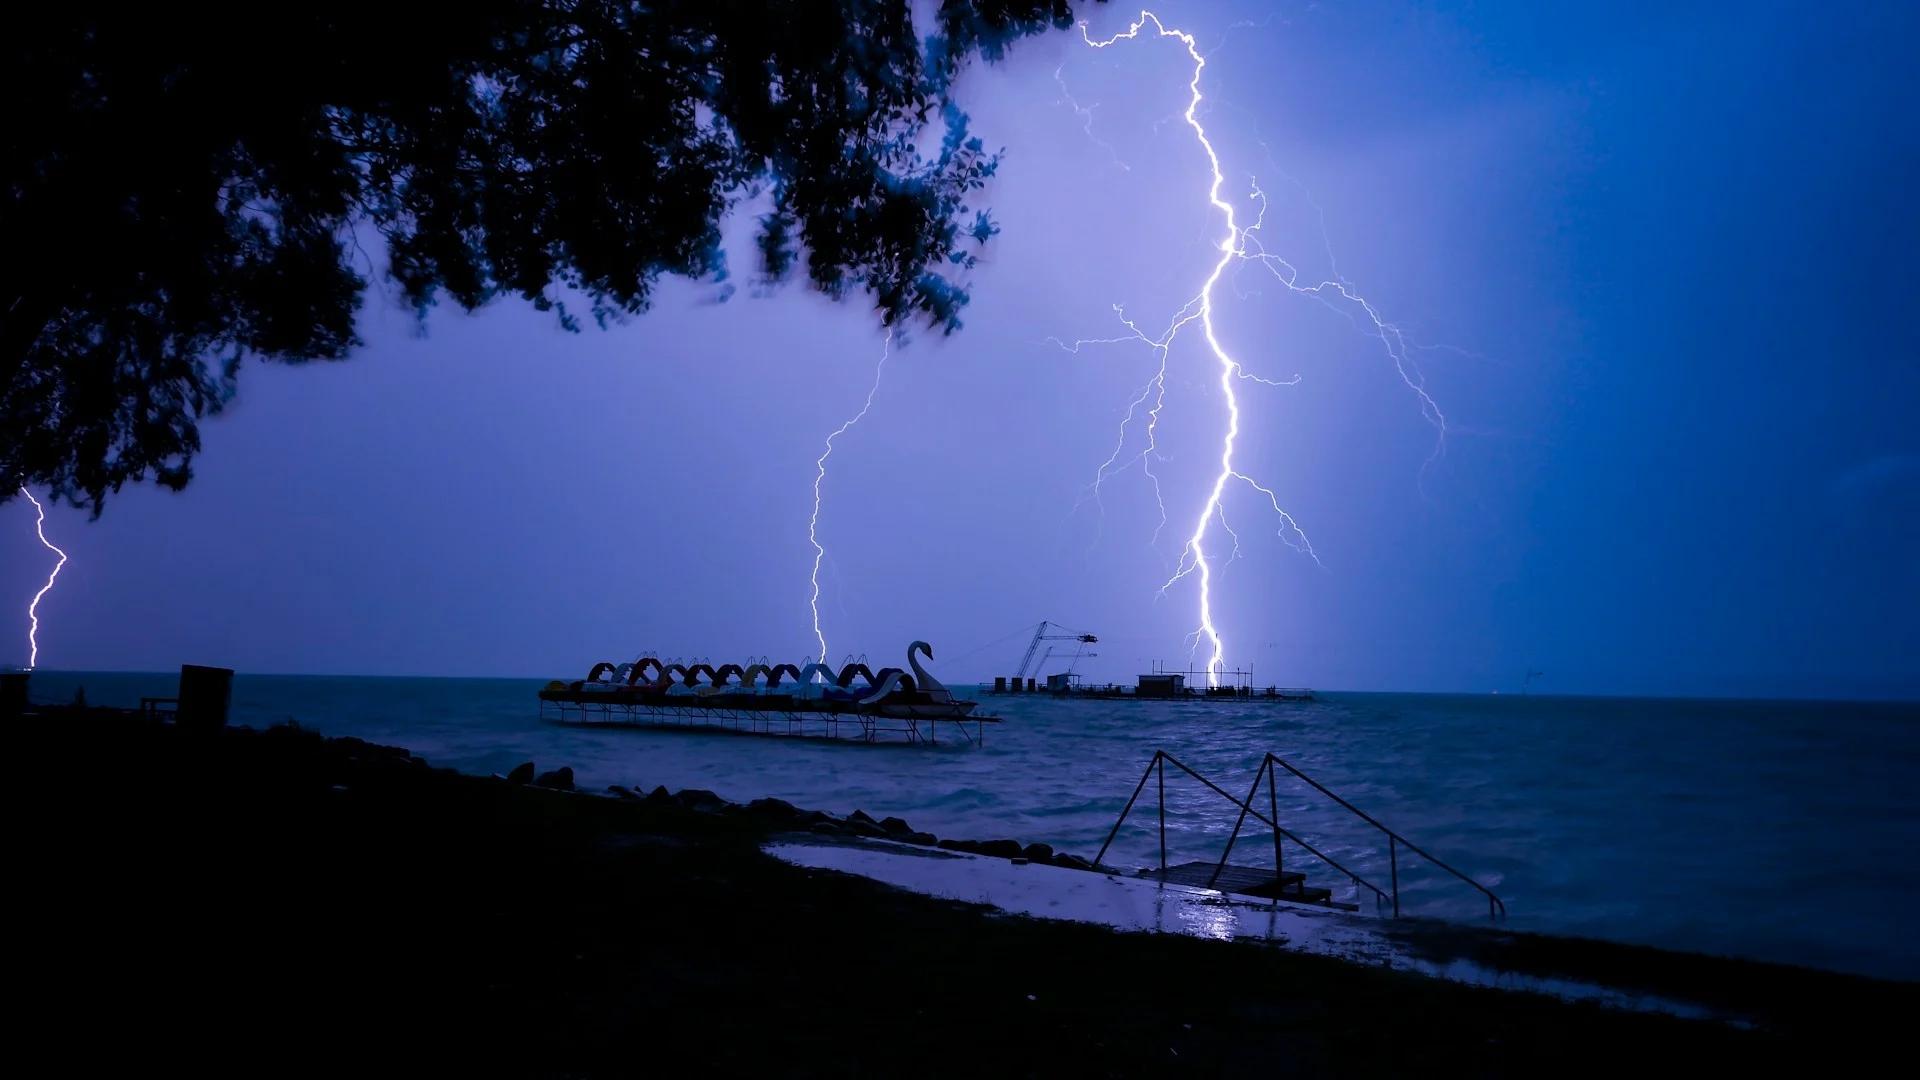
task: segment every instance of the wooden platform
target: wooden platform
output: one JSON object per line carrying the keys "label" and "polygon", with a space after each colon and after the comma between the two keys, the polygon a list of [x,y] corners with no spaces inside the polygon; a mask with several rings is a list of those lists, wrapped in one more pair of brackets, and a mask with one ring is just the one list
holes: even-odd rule
{"label": "wooden platform", "polygon": [[[873,711],[862,711],[853,703],[748,695],[676,696],[654,703],[623,694],[541,691],[541,722],[564,727],[715,732],[756,736],[867,743],[892,742],[905,745],[984,744],[985,724],[1002,722],[998,717],[974,715],[955,717],[889,716]],[[729,704],[736,697],[751,700]]]}
{"label": "wooden platform", "polygon": [[1197,888],[1208,888],[1235,894],[1302,903],[1327,904],[1331,899],[1331,889],[1305,886],[1303,874],[1289,871],[1276,873],[1273,869],[1229,865],[1222,867],[1216,862],[1195,861],[1161,870],[1151,869],[1139,871],[1141,877]]}

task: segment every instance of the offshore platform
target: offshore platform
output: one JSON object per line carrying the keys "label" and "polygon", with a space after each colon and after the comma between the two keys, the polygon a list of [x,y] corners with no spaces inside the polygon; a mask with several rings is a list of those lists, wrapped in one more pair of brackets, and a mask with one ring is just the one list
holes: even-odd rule
{"label": "offshore platform", "polygon": [[[1011,676],[996,676],[991,683],[979,683],[978,691],[985,695],[1042,694],[1075,699],[1178,701],[1254,700],[1274,702],[1315,700],[1311,689],[1255,685],[1250,670],[1170,669],[1156,661],[1151,672],[1139,675],[1135,684],[1087,684],[1072,670],[1082,658],[1096,656],[1084,648],[1100,641],[1094,634],[1071,630],[1058,624],[1042,620]],[[1061,646],[1051,644],[1041,653],[1043,642],[1075,643],[1066,670],[1041,676],[1029,673],[1045,670],[1047,662]]]}

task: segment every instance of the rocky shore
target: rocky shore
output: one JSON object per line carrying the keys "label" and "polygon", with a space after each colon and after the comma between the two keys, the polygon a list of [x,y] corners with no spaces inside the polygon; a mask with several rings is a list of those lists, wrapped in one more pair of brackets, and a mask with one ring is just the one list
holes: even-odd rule
{"label": "rocky shore", "polygon": [[[1155,1075],[1178,1070],[1319,1076],[1442,1074],[1521,1076],[1611,1070],[1834,1068],[1896,1049],[1920,994],[1915,985],[1528,935],[1456,936],[1461,952],[1508,954],[1538,968],[1613,967],[1646,983],[1714,994],[1742,1023],[1699,1022],[1480,988],[1268,947],[1011,917],[769,857],[760,847],[783,831],[824,832],[970,850],[885,816],[805,810],[770,798],[737,804],[703,791],[575,793],[566,769],[481,778],[435,768],[407,751],[291,728],[190,732],[135,717],[74,712],[9,725],[16,754],[5,821],[15,903],[9,960],[16,1052],[72,1070],[188,1063],[199,1073],[474,1071],[487,1075],[600,1076],[677,1070],[712,1075]],[[973,842],[980,853],[1074,866],[1078,861],[1034,843]]]}
{"label": "rocky shore", "polygon": [[[895,815],[877,819],[858,808],[844,815],[822,810],[804,810],[780,798],[763,797],[744,804],[731,802],[708,790],[692,788],[670,793],[663,785],[642,796],[633,785],[610,785],[605,792],[614,798],[643,801],[650,805],[678,807],[697,812],[745,816],[777,828],[807,831],[816,834],[877,839],[1006,859],[1018,863],[1036,863],[1083,871],[1122,872],[1115,868],[1095,865],[1091,860],[1067,853],[1056,853],[1050,845],[1038,842],[1023,844],[1013,839],[977,840],[941,839],[930,833],[918,831]],[[496,779],[559,791],[577,792],[570,766],[540,773],[531,761]]]}

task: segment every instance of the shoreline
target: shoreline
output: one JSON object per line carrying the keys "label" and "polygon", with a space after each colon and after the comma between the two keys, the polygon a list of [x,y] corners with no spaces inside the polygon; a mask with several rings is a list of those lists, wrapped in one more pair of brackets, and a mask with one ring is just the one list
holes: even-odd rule
{"label": "shoreline", "polygon": [[[1906,693],[1877,691],[1842,694],[1769,695],[1762,693],[1687,694],[1670,692],[1528,691],[1488,689],[1450,690],[1315,688],[1312,692],[1321,698],[1454,698],[1465,699],[1506,698],[1519,702],[1540,698],[1552,702],[1595,702],[1611,706],[1624,702],[1751,705],[1789,704],[1885,707],[1909,710],[1920,706],[1920,688]],[[236,679],[441,681],[452,682],[503,682],[519,684],[543,684],[555,678],[551,672],[528,675],[413,673],[371,673],[256,671],[237,671]],[[36,674],[61,679],[93,676],[177,679],[178,669],[169,667],[150,670],[70,669],[43,666],[31,669]],[[983,678],[957,678],[949,687],[958,697],[992,683],[991,673]],[[29,670],[15,667],[0,670]]]}
{"label": "shoreline", "polygon": [[[1513,975],[1579,979],[1704,1005],[1749,1026],[1680,1019],[1476,986],[1272,947],[1015,916],[776,859],[762,849],[782,836],[817,835],[748,810],[726,811],[701,799],[595,797],[437,769],[406,751],[296,728],[186,732],[165,724],[88,710],[10,724],[26,753],[10,825],[30,894],[17,978],[42,988],[26,1029],[47,1036],[92,1014],[102,989],[144,1003],[133,1019],[146,1039],[85,1049],[95,1054],[168,1044],[259,1048],[261,1038],[312,1048],[320,1029],[335,1033],[341,1053],[394,1027],[454,1058],[477,1052],[503,1072],[627,1072],[669,1050],[733,1071],[930,1071],[1006,1067],[1009,1060],[1111,1074],[1290,1063],[1310,1075],[1437,1069],[1499,1075],[1588,1062],[1820,1063],[1891,1046],[1920,997],[1919,984],[1581,939],[1402,920],[1376,920],[1379,932],[1442,963],[1461,959]],[[83,770],[98,781],[76,790],[66,774]]]}

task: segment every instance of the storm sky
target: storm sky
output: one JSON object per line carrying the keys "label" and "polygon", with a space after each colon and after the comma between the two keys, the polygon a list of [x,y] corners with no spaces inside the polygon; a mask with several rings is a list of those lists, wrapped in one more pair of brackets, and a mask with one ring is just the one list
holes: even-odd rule
{"label": "storm sky", "polygon": [[[1413,355],[1448,424],[1444,442],[1355,308],[1330,308],[1246,267],[1216,290],[1220,340],[1251,374],[1294,385],[1241,384],[1240,468],[1273,490],[1312,543],[1318,562],[1287,545],[1263,496],[1235,485],[1224,506],[1240,548],[1214,526],[1216,618],[1229,661],[1264,683],[1334,689],[1513,692],[1529,669],[1542,693],[1920,697],[1920,371],[1910,321],[1920,184],[1920,79],[1908,57],[1920,10],[1908,4],[1379,2],[1282,6],[1191,2],[1156,9],[1208,51],[1202,120],[1221,156],[1225,196],[1250,218],[1254,183],[1270,198],[1265,242],[1315,283],[1338,274],[1426,347]],[[659,655],[796,659],[817,652],[808,602],[813,476],[824,438],[861,407],[884,344],[875,313],[788,288],[766,297],[677,282],[628,325],[571,336],[517,302],[415,322],[387,290],[370,295],[360,354],[338,365],[249,365],[229,413],[212,421],[188,491],[125,490],[96,523],[62,506],[47,526],[73,559],[41,607],[43,668],[159,671],[192,661],[254,672],[582,677],[593,662]],[[1003,227],[976,273],[962,332],[896,341],[869,415],[838,439],[823,488],[821,617],[830,652],[898,664],[909,639],[928,639],[949,682],[1008,672],[1041,618],[1102,636],[1085,676],[1126,681],[1158,659],[1184,667],[1197,612],[1191,579],[1160,594],[1216,471],[1225,406],[1213,360],[1193,327],[1173,347],[1154,464],[1169,519],[1162,530],[1152,482],[1137,463],[1087,491],[1157,358],[1138,341],[1064,350],[1052,341],[1125,336],[1113,305],[1155,332],[1199,289],[1225,229],[1206,201],[1207,161],[1181,116],[1191,67],[1178,43],[1146,39],[1099,51],[1055,33],[965,76],[963,95],[977,131],[1006,157],[986,201]],[[51,566],[24,499],[0,509],[0,596],[17,597],[18,629],[0,640],[0,664],[26,662],[25,605]],[[1093,9],[1095,37],[1123,30],[1137,8]],[[1119,465],[1145,447],[1142,425],[1120,449]]]}

